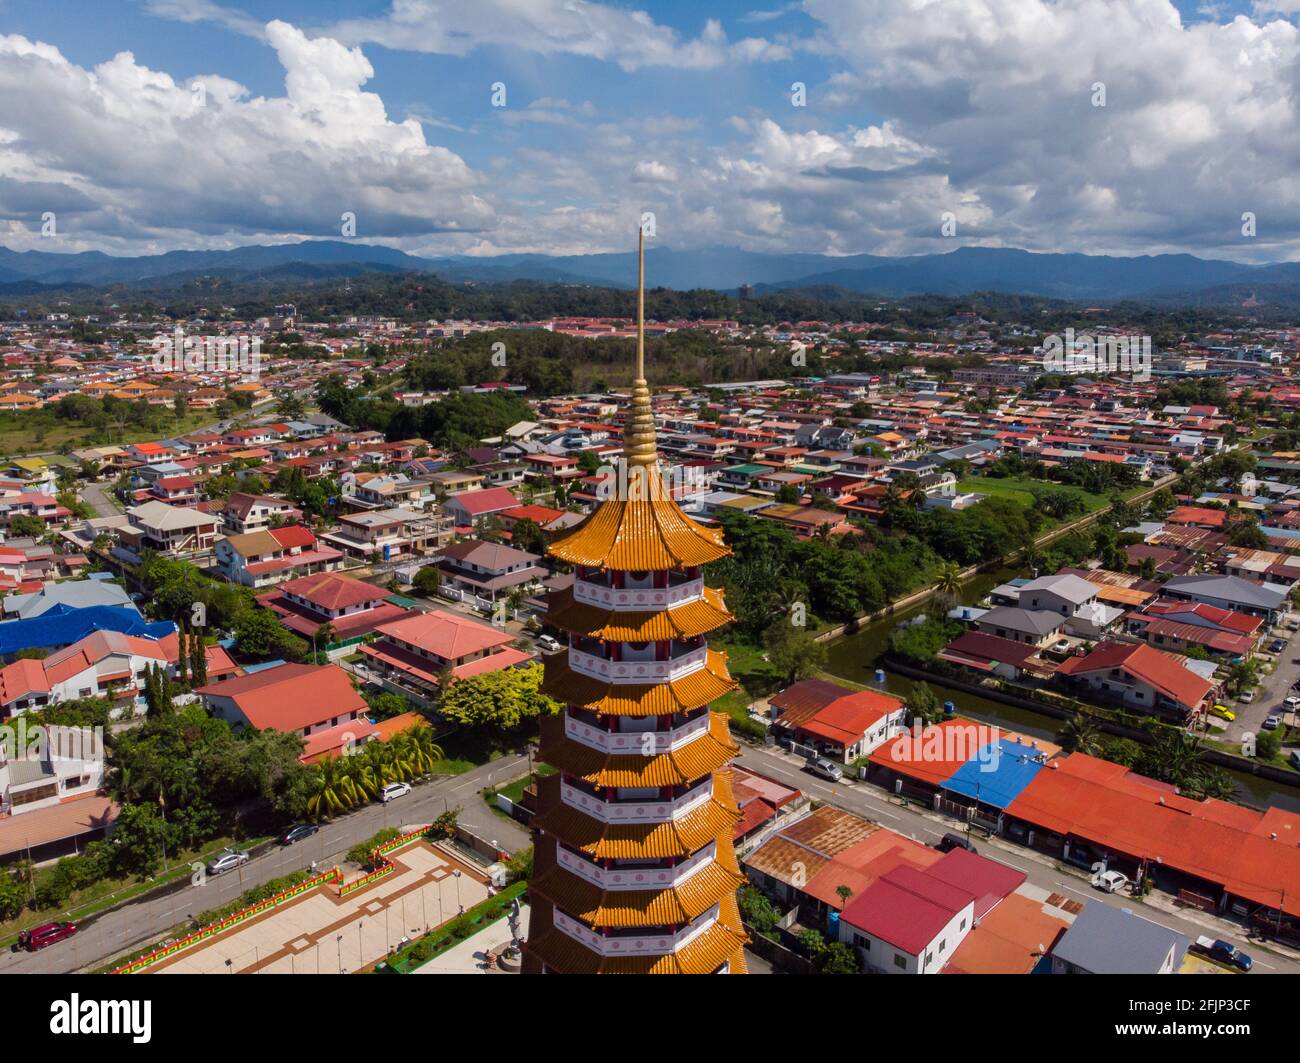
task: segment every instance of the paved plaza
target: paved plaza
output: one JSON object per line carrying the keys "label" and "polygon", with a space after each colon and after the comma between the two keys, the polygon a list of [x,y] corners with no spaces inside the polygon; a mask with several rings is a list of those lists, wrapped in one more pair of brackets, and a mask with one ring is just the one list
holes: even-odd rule
{"label": "paved plaza", "polygon": [[322,886],[154,966],[146,972],[170,974],[221,973],[333,974],[353,972],[382,960],[390,950],[451,919],[488,897],[488,886],[482,872],[423,839],[388,855],[396,869],[392,875],[341,898],[336,884]]}

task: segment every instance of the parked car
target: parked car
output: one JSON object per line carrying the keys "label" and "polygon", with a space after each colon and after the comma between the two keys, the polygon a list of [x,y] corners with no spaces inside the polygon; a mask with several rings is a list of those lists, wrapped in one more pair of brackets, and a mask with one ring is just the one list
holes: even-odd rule
{"label": "parked car", "polygon": [[1248,704],[1252,702],[1255,695],[1255,691],[1246,691],[1237,696],[1237,701],[1241,704]]}
{"label": "parked car", "polygon": [[37,951],[73,935],[78,931],[76,925],[71,922],[49,922],[27,930],[20,931],[18,935],[17,947],[30,952]]}
{"label": "parked car", "polygon": [[386,803],[411,793],[412,788],[407,782],[395,782],[387,785],[383,788],[380,795],[383,802]]}
{"label": "parked car", "polygon": [[1288,629],[1293,632],[1300,631],[1300,620],[1291,620],[1286,625]]}
{"label": "parked car", "polygon": [[945,834],[936,845],[937,850],[945,853],[958,848],[965,849],[973,853],[977,851],[969,838],[963,835],[949,832]]}
{"label": "parked car", "polygon": [[1250,971],[1253,965],[1253,958],[1228,941],[1217,939],[1212,939],[1205,936],[1198,936],[1194,943],[1194,948],[1199,951],[1218,961],[1235,967],[1244,972]]}
{"label": "parked car", "polygon": [[542,635],[537,638],[537,645],[543,652],[552,653],[559,651],[562,645],[553,637],[549,635]]}
{"label": "parked car", "polygon": [[1262,729],[1269,730],[1276,730],[1281,724],[1282,717],[1280,713],[1274,712],[1267,717],[1261,724]]}
{"label": "parked car", "polygon": [[282,834],[279,840],[282,845],[290,845],[313,835],[319,831],[319,826],[315,824],[303,823],[294,826]]}
{"label": "parked car", "polygon": [[1289,707],[1293,709],[1300,706],[1300,696],[1292,695],[1286,698],[1284,703]]}
{"label": "parked car", "polygon": [[840,781],[843,776],[843,770],[839,765],[825,758],[818,757],[810,760],[807,765],[808,770],[817,775],[834,782]]}
{"label": "parked car", "polygon": [[1128,878],[1120,872],[1111,870],[1097,872],[1092,879],[1093,886],[1107,893],[1115,893],[1120,891],[1128,885]]}
{"label": "parked car", "polygon": [[1069,650],[1070,646],[1070,643],[1068,639],[1061,639],[1053,644],[1051,648],[1052,652],[1063,653]]}
{"label": "parked car", "polygon": [[1285,640],[1280,638],[1275,638],[1270,644],[1270,652],[1274,654],[1278,654],[1284,651],[1287,644]]}
{"label": "parked car", "polygon": [[209,863],[206,869],[208,875],[216,876],[226,873],[247,862],[250,858],[248,852],[227,851]]}
{"label": "parked car", "polygon": [[1236,714],[1225,705],[1215,703],[1209,710],[1210,714],[1230,722],[1236,720]]}
{"label": "parked car", "polygon": [[1300,770],[1300,750],[1292,749],[1289,753],[1289,760],[1293,768]]}

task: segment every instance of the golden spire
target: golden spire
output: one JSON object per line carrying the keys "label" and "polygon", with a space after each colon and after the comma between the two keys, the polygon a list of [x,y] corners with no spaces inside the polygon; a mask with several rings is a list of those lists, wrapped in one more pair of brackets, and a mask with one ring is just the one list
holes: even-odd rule
{"label": "golden spire", "polygon": [[624,428],[624,456],[629,466],[652,467],[657,461],[656,435],[649,388],[645,378],[644,355],[644,222],[639,229],[638,254],[637,331],[636,366],[630,405]]}

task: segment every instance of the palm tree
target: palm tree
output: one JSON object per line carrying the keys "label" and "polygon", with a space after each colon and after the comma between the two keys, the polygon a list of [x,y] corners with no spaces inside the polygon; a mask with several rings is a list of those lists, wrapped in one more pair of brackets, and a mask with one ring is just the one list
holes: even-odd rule
{"label": "palm tree", "polygon": [[[350,780],[358,795],[357,801],[373,798],[388,780],[382,779],[380,769],[383,763],[376,761],[377,754],[364,751],[343,758],[345,762],[343,770]],[[383,743],[372,743],[378,745]]]}
{"label": "palm tree", "polygon": [[355,805],[359,799],[355,782],[348,772],[347,758],[330,757],[314,764],[311,779],[312,792],[307,801],[307,811],[315,818],[330,817]]}
{"label": "palm tree", "polygon": [[960,568],[955,562],[949,561],[942,565],[937,575],[936,584],[937,589],[941,594],[953,597],[957,597],[960,593],[962,585]]}
{"label": "palm tree", "polygon": [[1076,715],[1068,719],[1056,737],[1056,742],[1067,752],[1076,752],[1091,756],[1098,756],[1101,751],[1100,732],[1093,720],[1086,716]]}
{"label": "palm tree", "polygon": [[422,723],[396,736],[410,746],[408,754],[419,774],[428,774],[437,762],[445,758],[444,750],[434,741],[434,729]]}
{"label": "palm tree", "polygon": [[1192,787],[1203,771],[1203,766],[1199,758],[1201,739],[1193,736],[1184,731],[1168,731],[1146,750],[1143,759],[1143,766],[1147,773],[1179,787]]}

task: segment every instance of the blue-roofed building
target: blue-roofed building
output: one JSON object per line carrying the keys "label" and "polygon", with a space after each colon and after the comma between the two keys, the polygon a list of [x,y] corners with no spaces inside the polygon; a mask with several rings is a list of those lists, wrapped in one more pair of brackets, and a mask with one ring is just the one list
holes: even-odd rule
{"label": "blue-roofed building", "polygon": [[161,639],[175,632],[177,626],[171,621],[147,622],[134,607],[120,607],[100,605],[81,608],[71,608],[65,605],[55,605],[36,617],[0,622],[0,658],[7,659],[24,650],[35,649],[55,650],[73,644],[97,630],[117,631],[124,634]]}
{"label": "blue-roofed building", "polygon": [[1044,766],[1046,755],[1043,750],[1008,738],[1001,738],[985,745],[941,786],[942,790],[970,798],[980,805],[1003,810],[1018,797]]}

